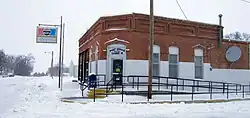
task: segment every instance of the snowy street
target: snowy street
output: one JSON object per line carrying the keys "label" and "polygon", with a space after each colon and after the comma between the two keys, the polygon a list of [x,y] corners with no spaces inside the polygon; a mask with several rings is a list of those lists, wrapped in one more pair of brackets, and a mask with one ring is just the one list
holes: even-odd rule
{"label": "snowy street", "polygon": [[91,103],[93,102],[84,105],[79,103],[65,103],[60,101],[60,97],[80,96],[80,92],[77,83],[71,82],[71,78],[64,78],[64,87],[62,93],[57,87],[57,79],[53,79],[53,80],[49,77],[42,77],[38,78],[30,77],[16,77],[14,78],[1,78],[0,81],[1,93],[0,100],[1,98],[0,107],[0,118],[78,118],[82,117],[87,118],[95,118],[99,117],[104,118],[130,117],[133,118],[181,118],[185,117],[188,118],[249,118],[250,114],[250,108],[249,110],[250,101],[219,103],[195,104],[142,104],[108,103]]}

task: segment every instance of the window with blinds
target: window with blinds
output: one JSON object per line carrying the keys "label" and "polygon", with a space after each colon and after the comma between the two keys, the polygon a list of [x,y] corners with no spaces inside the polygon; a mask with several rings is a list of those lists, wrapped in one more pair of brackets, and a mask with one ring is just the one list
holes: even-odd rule
{"label": "window with blinds", "polygon": [[153,53],[153,76],[160,76],[160,54],[158,53]]}
{"label": "window with blinds", "polygon": [[201,56],[196,56],[194,57],[195,71],[195,78],[202,79],[203,79],[203,57]]}
{"label": "window with blinds", "polygon": [[178,59],[178,55],[176,54],[170,54],[169,57],[169,77],[173,77],[177,78],[178,76],[178,66],[179,68]]}

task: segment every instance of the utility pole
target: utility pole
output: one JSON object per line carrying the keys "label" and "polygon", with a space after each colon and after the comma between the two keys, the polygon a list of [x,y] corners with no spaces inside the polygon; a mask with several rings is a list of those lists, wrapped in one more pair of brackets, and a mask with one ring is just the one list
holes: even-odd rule
{"label": "utility pole", "polygon": [[154,36],[154,16],[153,11],[154,13],[153,8],[154,10],[153,5],[153,0],[150,0],[150,24],[149,39],[149,63],[148,76],[149,74],[148,81],[148,94],[149,92],[148,97],[148,99],[152,99],[152,78],[153,70],[152,65],[153,67],[152,60],[153,52]]}
{"label": "utility pole", "polygon": [[62,23],[62,15],[61,17],[60,30],[60,42],[59,46],[60,44],[59,49],[59,73],[58,74],[59,78],[58,83],[59,81],[58,85],[59,89],[61,86],[61,63],[62,59],[61,61],[62,47],[62,30],[63,30],[62,26],[63,28]]}

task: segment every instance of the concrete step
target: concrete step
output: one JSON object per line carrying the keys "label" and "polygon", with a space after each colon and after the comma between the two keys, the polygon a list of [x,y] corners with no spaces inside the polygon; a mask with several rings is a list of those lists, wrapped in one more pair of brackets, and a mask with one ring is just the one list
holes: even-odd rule
{"label": "concrete step", "polygon": [[96,95],[94,98],[94,95],[88,95],[88,98],[92,99],[96,98],[97,99],[102,99],[107,97],[104,95]]}
{"label": "concrete step", "polygon": [[107,93],[105,92],[95,92],[95,94],[93,90],[93,92],[89,91],[88,90],[88,95],[95,95],[93,94],[98,95],[105,95]]}
{"label": "concrete step", "polygon": [[106,89],[99,89],[101,88],[95,89],[91,88],[89,92],[94,92],[95,91],[97,93],[105,93],[106,91]]}

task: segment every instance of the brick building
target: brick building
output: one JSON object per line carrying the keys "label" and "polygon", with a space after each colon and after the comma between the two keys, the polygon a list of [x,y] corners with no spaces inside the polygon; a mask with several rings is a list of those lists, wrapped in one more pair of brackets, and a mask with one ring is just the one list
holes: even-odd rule
{"label": "brick building", "polygon": [[[213,24],[209,24],[203,23],[155,16],[155,41],[153,49],[153,75],[157,76],[176,77],[192,79],[199,79],[245,83],[250,80],[245,77],[249,76],[249,48],[248,43],[244,42],[224,40],[220,40],[220,35],[220,31],[223,27]],[[79,39],[79,74],[78,74],[80,81],[88,75],[88,73],[93,72],[99,74],[105,74],[109,80],[117,70],[117,68],[122,75],[148,75],[148,63],[149,15],[134,13],[133,14],[129,14],[113,16],[100,17],[83,36]],[[232,46],[236,46],[240,48],[241,52],[241,56],[236,62],[232,63],[225,58],[227,49]]]}

